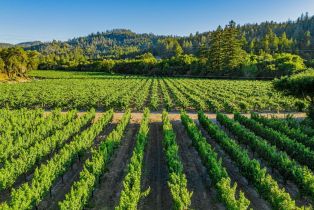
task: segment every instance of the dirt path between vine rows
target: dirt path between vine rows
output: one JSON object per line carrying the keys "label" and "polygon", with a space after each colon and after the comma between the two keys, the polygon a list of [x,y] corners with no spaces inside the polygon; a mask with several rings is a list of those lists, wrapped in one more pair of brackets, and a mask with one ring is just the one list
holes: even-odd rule
{"label": "dirt path between vine rows", "polygon": [[107,167],[106,172],[100,179],[100,183],[96,188],[90,201],[86,208],[87,209],[98,209],[96,210],[105,209],[103,210],[109,209],[113,209],[119,203],[120,193],[123,187],[122,182],[127,171],[127,166],[130,160],[135,143],[136,135],[140,125],[136,123],[132,123],[127,126],[124,136],[121,141],[121,144],[109,162]]}
{"label": "dirt path between vine rows", "polygon": [[[302,112],[292,112],[282,113],[268,112],[264,112],[262,113],[258,113],[261,115],[270,118],[273,116],[281,119],[286,117],[289,115],[293,115],[295,119],[296,118],[299,119],[303,119],[306,117],[306,113]],[[160,111],[151,111],[150,118],[153,121],[160,121],[162,112]],[[170,111],[169,114],[169,118],[174,121],[176,120],[180,120],[180,111]],[[132,111],[132,117],[140,121],[141,118],[143,113],[141,112],[136,112]],[[197,112],[195,111],[188,111],[187,114],[193,119],[197,119]],[[205,114],[208,118],[212,119],[216,119],[216,114],[208,112],[205,112]],[[118,111],[114,113],[114,116],[122,116],[123,112]],[[97,119],[105,112],[96,112],[96,119]],[[233,114],[226,114],[229,118],[233,118]],[[87,112],[80,112],[77,114],[81,115]],[[250,114],[242,114],[245,116],[250,117]],[[46,111],[45,114],[51,113],[50,112],[50,111]]]}
{"label": "dirt path between vine rows", "polygon": [[[69,169],[65,172],[63,176],[58,178],[56,182],[54,184],[51,191],[51,195],[49,194],[42,200],[38,206],[38,210],[51,210],[58,209],[58,202],[63,200],[65,199],[65,195],[69,192],[73,183],[79,179],[79,175],[83,168],[83,166],[86,160],[91,157],[91,152],[87,151],[81,159],[79,162],[79,160],[75,161]],[[113,119],[112,120],[96,138],[94,141],[94,143],[93,147],[97,148],[100,142],[104,140],[109,133],[113,131],[121,117],[120,115],[114,115]],[[101,116],[98,116],[97,120]]]}
{"label": "dirt path between vine rows", "polygon": [[[171,209],[172,205],[171,195],[167,185],[168,175],[167,165],[162,147],[162,132],[161,111],[150,113],[150,127],[148,144],[145,150],[142,185],[143,189],[151,188],[150,194],[145,198],[141,199],[138,209]],[[196,151],[191,144],[191,140],[188,136],[180,120],[180,111],[169,112],[169,117],[174,126],[174,129],[177,134],[177,142],[180,147],[179,151],[187,178],[189,190],[194,192],[192,198],[192,209],[224,209],[224,206],[215,198],[217,198],[215,189],[209,187],[210,183],[210,179]],[[90,202],[86,209],[112,209],[118,204],[122,187],[122,182],[127,170],[127,165],[131,156],[134,147],[135,139],[143,113],[134,111],[131,115],[131,123],[127,128],[125,135],[120,146],[113,157],[108,166],[108,170],[101,179],[100,185],[96,189]],[[213,140],[209,136],[202,128],[203,133],[222,159],[225,166],[232,180],[238,182],[238,188],[245,192],[246,197],[251,201],[251,206],[255,209],[270,209],[269,203],[261,198],[252,185],[248,184],[247,180],[240,174],[239,170],[234,163],[218,144]],[[52,195],[46,195],[40,204],[38,209],[57,209],[58,202],[64,199],[74,182],[78,180],[80,171],[82,170],[84,162],[92,154],[88,151],[84,156],[80,162],[76,161],[72,166],[63,176],[63,182],[61,176],[54,184],[52,190]],[[124,112],[115,112],[113,120],[99,136],[95,140],[94,147],[97,147],[101,141],[113,130],[116,124],[123,116]],[[283,118],[292,113],[281,114],[269,113],[262,113],[263,116],[270,117],[274,115],[279,118]],[[188,115],[197,122],[197,112],[188,112]],[[305,113],[293,113],[294,117],[302,119],[306,116]],[[209,118],[215,121],[216,115],[211,113],[205,113]],[[100,118],[104,112],[96,112],[96,120]],[[1,195],[2,198],[9,199],[9,194],[7,191],[5,196]],[[233,118],[231,113],[226,116]],[[79,112],[80,116],[86,112]],[[31,180],[31,175],[26,180]],[[248,113],[244,116],[250,116]]]}
{"label": "dirt path between vine rows", "polygon": [[199,123],[197,120],[196,122],[203,135],[207,139],[208,143],[212,146],[218,155],[218,157],[222,159],[222,162],[233,182],[237,182],[237,188],[239,191],[239,189],[243,192],[244,192],[246,198],[250,200],[251,204],[250,205],[251,208],[256,209],[270,210],[271,208],[269,203],[262,198],[261,198],[259,194],[255,189],[253,185],[249,184],[247,179],[241,175],[239,168],[236,165],[229,156],[220,146],[216,141],[212,139]]}
{"label": "dirt path between vine rows", "polygon": [[172,121],[174,132],[175,130],[177,143],[179,146],[179,154],[184,168],[184,172],[187,178],[187,182],[188,190],[193,192],[192,198],[191,200],[192,202],[190,207],[193,209],[199,209],[203,210],[210,209],[225,209],[222,203],[218,201],[217,197],[217,193],[215,189],[210,186],[210,178],[197,152],[193,146],[192,141],[189,137],[184,127],[180,121]]}
{"label": "dirt path between vine rows", "polygon": [[162,130],[162,122],[151,122],[149,126],[150,129],[149,133],[149,137],[147,146],[145,150],[144,161],[144,165],[142,173],[142,190],[146,190],[150,186],[150,192],[148,196],[141,199],[138,209],[143,210],[152,210],[150,209],[158,210],[171,209],[172,205],[172,201],[170,192],[167,184],[168,176],[168,172],[167,165],[163,151],[162,146],[162,141],[163,137]]}
{"label": "dirt path between vine rows", "polygon": [[234,139],[237,144],[238,144],[248,152],[250,158],[252,159],[256,159],[260,164],[262,168],[266,168],[268,175],[269,173],[272,177],[278,184],[280,188],[284,188],[286,192],[290,194],[291,198],[295,201],[298,206],[308,206],[313,205],[311,200],[310,197],[303,195],[302,194],[300,190],[296,184],[293,180],[294,179],[285,178],[280,171],[275,168],[271,166],[270,162],[266,160],[262,157],[256,152],[253,152],[253,151],[250,146],[240,142],[238,137],[236,136],[231,132],[219,123],[217,121],[217,123],[226,134],[233,139]]}

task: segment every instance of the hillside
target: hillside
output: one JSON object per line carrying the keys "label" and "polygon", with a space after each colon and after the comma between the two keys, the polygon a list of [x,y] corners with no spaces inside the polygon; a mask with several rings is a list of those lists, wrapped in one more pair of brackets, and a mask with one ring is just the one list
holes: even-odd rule
{"label": "hillside", "polygon": [[0,48],[4,48],[13,47],[14,45],[13,44],[5,43],[0,43]]}
{"label": "hillside", "polygon": [[93,33],[89,35],[84,37],[80,37],[71,39],[66,42],[61,42],[55,41],[48,43],[44,43],[25,48],[31,50],[36,50],[44,54],[50,51],[55,51],[59,47],[68,48],[72,49],[77,48],[83,49],[85,55],[91,58],[96,58],[101,55],[112,56],[116,56],[136,54],[140,54],[152,51],[155,46],[156,46],[158,39],[162,38],[161,36],[157,36],[152,34],[138,34],[126,29],[115,29],[110,31]]}
{"label": "hillside", "polygon": [[19,47],[28,48],[33,46],[37,46],[43,44],[43,42],[39,41],[31,41],[29,42],[24,42],[20,43],[13,45],[15,44],[5,43],[0,43],[0,48],[6,48],[18,46]]}
{"label": "hillside", "polygon": [[[146,52],[150,52],[157,56],[167,57],[168,54],[163,52],[162,47],[162,41],[167,40],[167,47],[172,47],[178,43],[185,53],[197,54],[202,46],[209,45],[212,31],[201,33],[196,33],[185,37],[171,36],[160,36],[152,34],[139,34],[126,29],[115,29],[109,31],[93,33],[89,35],[81,37],[73,38],[65,42],[59,42],[55,41],[47,43],[35,42],[18,44],[29,50],[36,50],[45,54],[53,51],[57,51],[60,46],[65,46],[70,49],[80,48],[86,56],[90,58],[109,57],[117,57],[121,58],[137,56]],[[287,47],[283,51],[297,53],[307,57],[313,57],[314,37],[311,35],[314,34],[314,16],[311,17],[306,14],[302,14],[297,20],[293,21],[290,20],[282,23],[278,23],[271,21],[263,22],[259,24],[247,24],[237,27],[243,39],[244,47],[249,52],[253,46],[255,52],[266,47],[264,45],[268,43],[270,48],[275,45],[273,50],[278,47],[280,41],[286,42]]]}

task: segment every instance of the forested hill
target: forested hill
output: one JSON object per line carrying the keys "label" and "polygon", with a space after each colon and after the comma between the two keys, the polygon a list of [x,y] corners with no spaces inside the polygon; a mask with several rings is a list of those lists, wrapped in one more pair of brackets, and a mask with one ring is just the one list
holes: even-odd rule
{"label": "forested hill", "polygon": [[157,44],[157,40],[164,38],[161,36],[157,36],[153,34],[138,34],[126,29],[116,29],[100,33],[92,34],[85,37],[81,37],[72,39],[66,42],[73,46],[78,47],[85,49],[87,53],[91,56],[97,54],[101,54],[117,56],[129,54],[131,57],[133,53],[141,53],[150,52]]}
{"label": "forested hill", "polygon": [[17,47],[21,47],[26,48],[34,46],[38,46],[44,43],[40,41],[32,41],[30,42],[24,42],[20,43],[13,45],[15,44],[5,43],[0,43],[0,48],[4,48]]}
{"label": "forested hill", "polygon": [[[285,32],[287,36],[288,37],[298,41],[304,41],[304,38],[307,38],[306,32],[310,32],[311,35],[314,35],[314,16],[310,16],[306,13],[305,15],[302,14],[296,21],[292,21],[290,20],[286,22],[280,23],[272,22],[274,21],[268,22],[264,22],[260,24],[247,24],[240,27],[241,31],[241,32],[245,34],[247,39],[251,40],[255,38],[262,39],[268,32],[270,28],[277,36],[281,35]],[[312,44],[314,41],[314,36],[312,36],[311,38]]]}
{"label": "forested hill", "polygon": [[[32,50],[37,50],[45,55],[54,52],[65,53],[74,49],[78,52],[82,52],[86,56],[93,59],[106,57],[117,58],[135,57],[146,52],[152,52],[155,56],[166,57],[171,57],[177,52],[183,52],[189,54],[197,54],[203,46],[209,46],[210,42],[212,31],[201,33],[192,34],[186,37],[168,36],[159,36],[152,34],[138,34],[126,29],[117,29],[109,31],[93,33],[84,37],[73,38],[65,42],[54,41],[49,43],[33,43],[29,46],[22,46]],[[314,40],[314,16],[309,17],[306,13],[294,21],[289,21],[282,23],[276,23],[272,21],[258,24],[248,24],[237,27],[240,32],[241,37],[243,41],[243,48],[248,52],[258,52],[261,50],[273,52],[279,51],[290,52],[300,54],[306,58],[310,57],[313,58]]]}
{"label": "forested hill", "polygon": [[147,52],[151,52],[157,45],[158,40],[161,40],[165,38],[164,36],[157,36],[153,34],[138,34],[126,29],[115,29],[110,31],[93,33],[89,35],[84,37],[80,37],[71,39],[66,42],[54,41],[50,43],[45,43],[27,48],[26,49],[36,50],[44,54],[48,54],[52,52],[59,51],[66,53],[68,50],[75,49],[78,51],[82,50],[83,54],[93,59],[100,58],[104,56],[109,57],[130,57]]}
{"label": "forested hill", "polygon": [[0,48],[7,48],[15,46],[14,45],[7,43],[0,43]]}

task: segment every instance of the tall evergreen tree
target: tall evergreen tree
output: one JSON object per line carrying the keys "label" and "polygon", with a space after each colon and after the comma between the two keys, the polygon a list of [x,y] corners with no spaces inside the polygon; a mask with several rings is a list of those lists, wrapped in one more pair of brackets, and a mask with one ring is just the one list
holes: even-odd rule
{"label": "tall evergreen tree", "polygon": [[310,31],[306,31],[304,34],[304,44],[305,48],[309,48],[311,44],[311,35]]}
{"label": "tall evergreen tree", "polygon": [[239,35],[238,28],[237,30],[236,25],[234,21],[230,21],[230,22],[225,28],[223,32],[223,53],[224,57],[223,62],[223,69],[230,70],[238,68],[241,64],[244,58],[245,51],[241,48],[243,43]]}
{"label": "tall evergreen tree", "polygon": [[270,41],[269,36],[270,35],[266,34],[261,41],[261,44],[260,49],[264,51],[265,52],[270,53]]}
{"label": "tall evergreen tree", "polygon": [[207,47],[204,43],[203,45],[201,45],[198,51],[197,56],[202,59],[210,57],[209,56],[209,50],[208,45]]}
{"label": "tall evergreen tree", "polygon": [[210,68],[215,71],[218,71],[223,69],[224,56],[223,41],[223,30],[221,26],[218,26],[217,30],[215,31],[211,34],[210,45],[208,56],[208,60]]}
{"label": "tall evergreen tree", "polygon": [[280,38],[279,39],[279,48],[280,52],[282,52],[291,51],[291,49],[293,41],[288,39],[286,33],[287,32],[283,32]]}
{"label": "tall evergreen tree", "polygon": [[188,54],[192,54],[193,52],[193,46],[192,42],[188,40],[184,40],[183,43],[182,47],[184,52],[184,53]]}
{"label": "tall evergreen tree", "polygon": [[248,46],[249,51],[247,52],[254,53],[256,50],[256,45],[257,41],[256,38],[254,38],[250,41],[249,48]]}

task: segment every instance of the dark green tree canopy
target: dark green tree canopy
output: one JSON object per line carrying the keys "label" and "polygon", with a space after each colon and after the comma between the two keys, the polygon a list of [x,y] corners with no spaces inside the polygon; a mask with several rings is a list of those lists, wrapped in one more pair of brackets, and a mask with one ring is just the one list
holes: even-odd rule
{"label": "dark green tree canopy", "polygon": [[17,76],[25,76],[28,70],[35,69],[37,68],[38,61],[38,57],[39,53],[35,51],[26,51],[22,48],[18,47],[14,47],[10,48],[0,49],[0,72],[3,72],[7,74],[9,78],[13,78]]}
{"label": "dark green tree canopy", "polygon": [[313,102],[314,102],[314,70],[311,69],[302,73],[294,75],[290,77],[284,77],[280,79],[275,80],[274,83],[275,88],[276,88],[288,94],[308,99]]}
{"label": "dark green tree canopy", "polygon": [[285,77],[281,79],[277,80],[274,81],[274,85],[276,89],[280,90],[288,94],[303,98],[304,98],[310,101],[310,104],[308,108],[308,116],[311,120],[314,126],[314,70],[312,69],[302,73],[294,75],[290,77]]}

